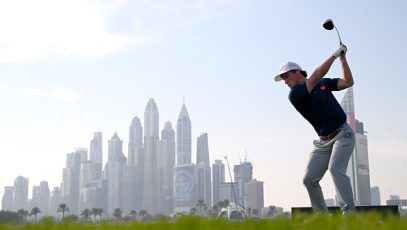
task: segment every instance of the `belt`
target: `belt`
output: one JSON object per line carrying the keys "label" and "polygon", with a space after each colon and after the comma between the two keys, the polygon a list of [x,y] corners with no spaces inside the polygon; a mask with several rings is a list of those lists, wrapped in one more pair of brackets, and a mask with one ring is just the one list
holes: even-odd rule
{"label": "belt", "polygon": [[322,141],[326,141],[331,140],[339,133],[339,130],[336,130],[330,134],[326,136],[320,136],[320,140]]}

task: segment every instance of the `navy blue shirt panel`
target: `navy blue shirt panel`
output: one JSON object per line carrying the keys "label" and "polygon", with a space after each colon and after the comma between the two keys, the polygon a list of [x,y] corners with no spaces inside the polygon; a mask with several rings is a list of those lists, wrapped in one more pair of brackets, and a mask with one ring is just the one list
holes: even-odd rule
{"label": "navy blue shirt panel", "polygon": [[305,83],[296,86],[291,89],[289,95],[289,100],[300,114],[312,125],[319,136],[326,136],[333,132],[346,122],[346,115],[342,108],[332,93],[332,91],[338,91],[337,87],[338,79],[323,78],[319,82],[309,94]]}

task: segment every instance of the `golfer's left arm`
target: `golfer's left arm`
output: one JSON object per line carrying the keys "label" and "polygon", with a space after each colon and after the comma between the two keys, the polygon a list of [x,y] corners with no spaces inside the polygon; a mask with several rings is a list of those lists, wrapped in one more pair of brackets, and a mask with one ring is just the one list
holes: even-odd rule
{"label": "golfer's left arm", "polygon": [[342,78],[339,79],[337,84],[337,88],[338,90],[342,90],[350,87],[353,86],[354,82],[353,78],[352,73],[346,59],[346,55],[344,54],[343,54],[339,56],[341,64],[343,74]]}

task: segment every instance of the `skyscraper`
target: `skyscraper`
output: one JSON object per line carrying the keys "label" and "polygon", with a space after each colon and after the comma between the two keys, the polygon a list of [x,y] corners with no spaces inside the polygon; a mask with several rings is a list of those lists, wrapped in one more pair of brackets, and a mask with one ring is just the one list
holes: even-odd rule
{"label": "skyscraper", "polygon": [[101,170],[103,162],[103,153],[102,144],[103,146],[102,137],[102,132],[94,132],[94,138],[91,140],[90,145],[89,156],[89,160],[94,162],[100,165],[100,170]]}
{"label": "skyscraper", "polygon": [[237,189],[239,193],[239,196],[237,197],[239,205],[244,206],[247,195],[245,192],[245,184],[252,180],[253,168],[251,163],[246,161],[239,165],[235,165],[233,170],[234,172],[234,180],[238,185]]}
{"label": "skyscraper", "polygon": [[150,99],[146,107],[144,115],[144,171],[143,194],[143,206],[145,210],[152,214],[157,213],[158,207],[159,192],[157,165],[157,147],[159,139],[159,113],[154,99]]}
{"label": "skyscraper", "polygon": [[177,165],[191,164],[191,123],[186,106],[183,103],[179,117],[177,123]]}
{"label": "skyscraper", "polygon": [[174,212],[186,213],[196,206],[196,167],[191,162],[191,123],[185,104],[183,104],[181,110],[177,123],[177,159],[176,166],[174,169]]}
{"label": "skyscraper", "polygon": [[42,181],[39,186],[34,186],[32,192],[31,208],[36,207],[38,207],[41,211],[41,215],[48,215],[49,213],[50,189],[49,191],[48,181]]}
{"label": "skyscraper", "polygon": [[370,182],[370,177],[368,155],[368,148],[367,137],[364,133],[363,127],[363,123],[359,122],[355,117],[354,100],[353,91],[353,87],[348,88],[344,97],[342,101],[341,100],[341,105],[345,112],[347,116],[347,121],[355,132],[355,148],[351,158],[348,166],[347,173],[350,178],[352,186],[355,203],[358,205],[371,205]]}
{"label": "skyscraper", "polygon": [[252,210],[256,209],[260,211],[264,206],[264,197],[263,182],[261,181],[257,181],[256,179],[252,179],[254,180],[251,180],[245,184],[245,192],[247,195],[244,206],[247,208],[251,208]]}
{"label": "skyscraper", "polygon": [[174,187],[173,184],[174,173],[173,172],[175,164],[175,132],[170,122],[168,121],[164,124],[164,128],[161,133],[161,139],[158,146],[158,176],[160,181],[159,184],[159,191],[161,191],[159,203],[159,212],[166,214],[172,214],[174,201],[173,200],[174,193],[173,192]]}
{"label": "skyscraper", "polygon": [[222,160],[215,160],[215,162],[212,166],[212,186],[213,188],[212,193],[213,197],[212,202],[212,206],[216,205],[219,201],[223,201],[224,200],[220,200],[220,185],[223,183],[225,183],[225,166],[222,162]]}
{"label": "skyscraper", "polygon": [[69,208],[71,213],[75,214],[79,214],[79,188],[80,166],[81,162],[87,160],[87,150],[83,148],[75,149],[75,152],[67,154],[66,159],[66,166],[63,170],[63,176],[61,188],[63,201]]}
{"label": "skyscraper", "polygon": [[211,170],[209,162],[209,156],[208,137],[207,133],[202,133],[197,139],[197,159],[196,163],[197,171],[197,201],[202,200],[207,207],[210,207],[212,203],[211,196],[212,198],[211,189]]}
{"label": "skyscraper", "polygon": [[128,191],[125,191],[126,197],[127,202],[130,208],[134,210],[143,210],[143,191],[144,169],[144,165],[145,159],[144,159],[143,136],[143,129],[139,118],[136,115],[132,120],[129,130],[128,158],[128,166],[126,170],[126,182],[125,186]]}
{"label": "skyscraper", "polygon": [[13,209],[13,199],[14,187],[12,186],[5,186],[4,189],[4,193],[2,199],[2,210],[7,211],[12,211]]}
{"label": "skyscraper", "polygon": [[13,211],[18,211],[16,210],[22,209],[27,210],[28,206],[27,202],[28,200],[28,189],[29,179],[21,176],[19,176],[15,179],[14,184],[13,204]]}
{"label": "skyscraper", "polygon": [[122,195],[123,187],[123,172],[125,165],[126,167],[127,160],[122,151],[122,141],[116,132],[109,141],[108,144],[108,150],[107,175],[107,183],[108,205],[108,209],[107,211],[108,215],[113,214],[114,209],[118,208],[123,209],[123,193]]}

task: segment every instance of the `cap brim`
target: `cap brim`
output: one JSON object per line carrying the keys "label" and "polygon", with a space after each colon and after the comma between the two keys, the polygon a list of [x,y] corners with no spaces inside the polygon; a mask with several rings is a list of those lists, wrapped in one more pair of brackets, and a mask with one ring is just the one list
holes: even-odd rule
{"label": "cap brim", "polygon": [[275,76],[275,81],[278,82],[284,79],[281,78],[281,74],[279,74]]}

